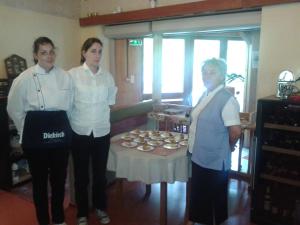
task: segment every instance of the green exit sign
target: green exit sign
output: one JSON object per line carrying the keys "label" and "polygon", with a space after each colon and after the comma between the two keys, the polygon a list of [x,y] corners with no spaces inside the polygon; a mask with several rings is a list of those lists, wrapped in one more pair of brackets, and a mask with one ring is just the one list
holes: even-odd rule
{"label": "green exit sign", "polygon": [[130,39],[129,41],[129,45],[132,46],[142,46],[143,44],[142,39]]}

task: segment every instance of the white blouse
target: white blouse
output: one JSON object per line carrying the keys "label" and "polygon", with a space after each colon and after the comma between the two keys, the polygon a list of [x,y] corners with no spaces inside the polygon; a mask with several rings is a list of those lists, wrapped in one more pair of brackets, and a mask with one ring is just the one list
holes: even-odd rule
{"label": "white blouse", "polygon": [[100,137],[110,133],[110,107],[108,106],[115,104],[117,90],[112,75],[108,72],[100,68],[96,74],[93,74],[85,63],[83,65],[72,69],[69,72],[71,76],[73,89],[73,105],[70,116],[70,123],[73,131],[80,135],[90,135],[92,132],[94,137]]}
{"label": "white blouse", "polygon": [[20,135],[20,143],[22,140],[22,136],[25,117],[28,111],[44,111],[42,110],[50,111],[63,110],[68,112],[72,104],[71,80],[68,74],[62,69],[55,67],[48,72],[47,72],[37,64],[29,68],[22,73],[14,80],[8,95],[8,99],[7,110],[9,115],[13,121]]}

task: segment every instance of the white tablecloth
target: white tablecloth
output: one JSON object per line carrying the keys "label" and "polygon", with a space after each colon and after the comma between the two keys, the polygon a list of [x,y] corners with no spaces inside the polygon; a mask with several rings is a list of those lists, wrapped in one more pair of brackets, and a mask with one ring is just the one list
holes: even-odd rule
{"label": "white tablecloth", "polygon": [[127,148],[120,145],[120,142],[116,141],[121,138],[122,134],[114,136],[111,140],[111,145],[108,160],[107,169],[116,172],[116,177],[121,178],[125,178],[130,181],[140,181],[146,184],[158,183],[163,182],[172,183],[176,181],[188,181],[188,158],[186,155],[187,150],[186,147],[182,147],[171,154],[166,156],[156,155],[149,152],[144,152],[140,151],[135,148]]}

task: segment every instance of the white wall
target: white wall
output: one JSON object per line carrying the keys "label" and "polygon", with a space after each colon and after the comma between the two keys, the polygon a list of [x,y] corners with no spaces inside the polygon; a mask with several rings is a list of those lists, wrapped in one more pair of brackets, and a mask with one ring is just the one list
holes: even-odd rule
{"label": "white wall", "polygon": [[299,78],[300,72],[300,3],[292,3],[294,4],[289,4],[266,7],[262,9],[261,24],[260,49],[259,62],[259,68],[257,82],[257,98],[263,97],[276,94],[276,84],[279,73],[283,70],[288,69],[295,73]]}
{"label": "white wall", "polygon": [[52,39],[57,48],[57,55],[56,64],[64,69],[68,69],[78,64],[80,57],[80,50],[79,52],[80,44],[79,42],[80,38],[80,27],[77,19],[70,19],[62,17],[43,14],[31,11],[4,6],[0,4],[0,41],[1,45],[0,56],[0,78],[6,78],[6,73],[4,63],[4,59],[13,54],[19,55],[27,60],[27,65],[29,66],[33,65],[32,51],[32,47],[34,39],[40,36],[47,36]]}
{"label": "white wall", "polygon": [[58,16],[62,16],[70,18],[78,18],[80,14],[80,1],[82,0],[50,0],[52,1],[46,0],[0,0],[0,4],[6,6],[23,9],[30,10],[42,13],[50,14]]}
{"label": "white wall", "polygon": [[100,38],[100,39],[103,43],[103,51],[101,61],[101,65],[107,70],[111,69],[110,68],[110,39],[106,38],[103,33],[103,26],[90,26],[88,27],[84,27],[80,28],[80,36],[79,47],[80,49],[82,45],[87,38],[91,37],[95,37]]}

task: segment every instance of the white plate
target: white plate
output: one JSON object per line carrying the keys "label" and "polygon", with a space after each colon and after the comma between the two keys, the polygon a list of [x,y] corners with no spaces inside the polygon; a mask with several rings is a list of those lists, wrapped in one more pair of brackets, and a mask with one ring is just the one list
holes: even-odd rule
{"label": "white plate", "polygon": [[178,141],[179,140],[173,137],[172,138],[168,138],[164,140],[164,141],[168,143],[172,143],[176,144]]}
{"label": "white plate", "polygon": [[178,134],[180,135],[176,135],[176,139],[181,140],[179,141],[184,140],[188,140],[188,135],[186,134]]}
{"label": "white plate", "polygon": [[140,137],[147,137],[145,138],[149,137],[149,134],[146,132],[142,132],[144,133],[140,133],[139,136]]}
{"label": "white plate", "polygon": [[169,132],[163,132],[159,135],[161,135],[161,137],[166,138],[168,138],[172,136],[173,135]]}
{"label": "white plate", "polygon": [[153,146],[147,145],[140,145],[142,146],[138,146],[137,149],[141,151],[151,151],[155,148]]}
{"label": "white plate", "polygon": [[152,136],[160,136],[161,132],[159,131],[153,130],[148,131],[149,135]]}
{"label": "white plate", "polygon": [[149,136],[151,138],[149,139],[160,141],[158,140],[163,140],[164,138],[160,136],[156,136],[158,135],[152,136],[153,135]]}
{"label": "white plate", "polygon": [[139,137],[132,140],[135,142],[138,143],[144,143],[147,141],[143,138]]}
{"label": "white plate", "polygon": [[169,149],[178,149],[179,147],[179,145],[177,144],[170,143],[163,145],[164,148]]}
{"label": "white plate", "polygon": [[153,146],[159,146],[163,144],[163,141],[157,140],[159,141],[154,140],[151,140],[147,141],[147,144]]}
{"label": "white plate", "polygon": [[129,133],[126,133],[121,136],[122,139],[130,137],[131,138],[136,138],[137,136],[137,135]]}
{"label": "white plate", "polygon": [[132,148],[137,146],[139,144],[135,142],[129,142],[125,141],[127,142],[122,142],[121,145],[125,147]]}
{"label": "white plate", "polygon": [[128,141],[132,141],[133,137],[129,136],[122,136],[121,139]]}
{"label": "white plate", "polygon": [[179,144],[183,146],[187,146],[188,145],[188,141],[186,140],[182,140],[184,141],[180,141]]}

